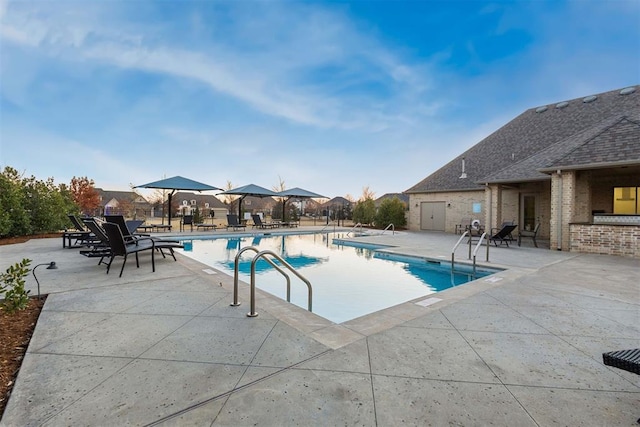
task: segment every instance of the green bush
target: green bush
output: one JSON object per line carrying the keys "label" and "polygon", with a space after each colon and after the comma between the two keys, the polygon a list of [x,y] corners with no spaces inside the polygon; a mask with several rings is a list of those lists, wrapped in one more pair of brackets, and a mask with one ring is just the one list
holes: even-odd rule
{"label": "green bush", "polygon": [[0,175],[0,237],[22,236],[59,231],[69,226],[67,215],[71,213],[77,214],[79,209],[73,200],[70,190],[63,184],[56,186],[52,178],[42,181],[34,177],[24,178],[14,169],[6,166]]}
{"label": "green bush", "polygon": [[358,202],[353,210],[353,222],[358,223],[369,225],[375,223],[376,213],[375,203],[373,199],[368,198]]}
{"label": "green bush", "polygon": [[405,214],[406,208],[405,204],[397,197],[383,200],[377,212],[375,222],[377,227],[386,228],[389,224],[393,224],[397,228],[406,226],[406,218]]}
{"label": "green bush", "polygon": [[25,290],[25,278],[30,270],[28,268],[31,262],[29,259],[23,259],[22,261],[8,268],[5,273],[0,274],[0,297],[4,298],[0,303],[0,307],[4,312],[12,313],[16,311],[25,309],[28,304],[28,297],[29,291]]}

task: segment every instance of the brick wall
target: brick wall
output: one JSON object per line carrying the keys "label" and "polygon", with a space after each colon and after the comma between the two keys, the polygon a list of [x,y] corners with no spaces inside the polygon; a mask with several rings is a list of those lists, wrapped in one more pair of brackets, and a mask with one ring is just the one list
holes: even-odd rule
{"label": "brick wall", "polygon": [[[408,225],[409,230],[420,231],[420,204],[423,202],[445,202],[445,231],[451,233],[455,232],[455,227],[462,219],[469,218],[474,218],[479,219],[484,225],[485,221],[486,206],[484,190],[476,191],[447,192],[439,193],[410,194],[409,204]],[[472,210],[474,203],[482,203],[482,212],[474,214]]]}
{"label": "brick wall", "polygon": [[624,256],[627,257],[640,258],[640,226],[610,225],[570,224],[570,228],[571,252],[603,254]]}

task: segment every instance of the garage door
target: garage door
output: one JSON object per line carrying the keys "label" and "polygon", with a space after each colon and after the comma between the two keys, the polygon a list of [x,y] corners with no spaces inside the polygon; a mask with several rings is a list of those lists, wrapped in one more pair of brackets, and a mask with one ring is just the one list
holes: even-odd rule
{"label": "garage door", "polygon": [[421,202],[421,222],[420,226],[421,230],[440,231],[445,231],[445,202]]}

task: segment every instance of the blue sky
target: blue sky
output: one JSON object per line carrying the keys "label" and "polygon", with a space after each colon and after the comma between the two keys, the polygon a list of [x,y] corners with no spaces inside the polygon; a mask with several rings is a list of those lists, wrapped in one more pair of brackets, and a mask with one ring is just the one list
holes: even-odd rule
{"label": "blue sky", "polygon": [[68,183],[73,176],[88,176],[101,188],[119,190],[177,174],[216,186],[257,184],[270,189],[282,180],[287,188],[300,187],[331,197],[350,195],[357,199],[365,186],[377,195],[404,191],[528,108],[629,86],[640,83],[640,2],[619,0],[496,2],[464,1],[145,1],[0,1],[0,163],[41,179],[53,177],[57,183]]}

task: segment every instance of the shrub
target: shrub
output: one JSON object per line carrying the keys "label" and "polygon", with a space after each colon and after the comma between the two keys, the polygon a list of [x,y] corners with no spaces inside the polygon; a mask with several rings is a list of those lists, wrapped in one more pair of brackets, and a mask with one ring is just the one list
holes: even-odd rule
{"label": "shrub", "polygon": [[404,203],[399,198],[395,197],[390,199],[386,199],[382,201],[377,213],[375,221],[377,227],[385,228],[390,224],[394,224],[394,227],[402,227],[406,226],[406,221],[405,212],[406,208]]}
{"label": "shrub", "polygon": [[31,262],[29,259],[23,259],[22,261],[8,268],[5,273],[0,274],[0,295],[4,298],[0,303],[0,307],[5,311],[9,313],[25,309],[28,304],[28,297],[29,291],[25,290],[25,278],[30,270],[28,268]]}
{"label": "shrub", "polygon": [[368,198],[358,202],[355,207],[353,211],[353,221],[356,223],[367,224],[371,224],[375,222],[376,211],[374,199]]}

